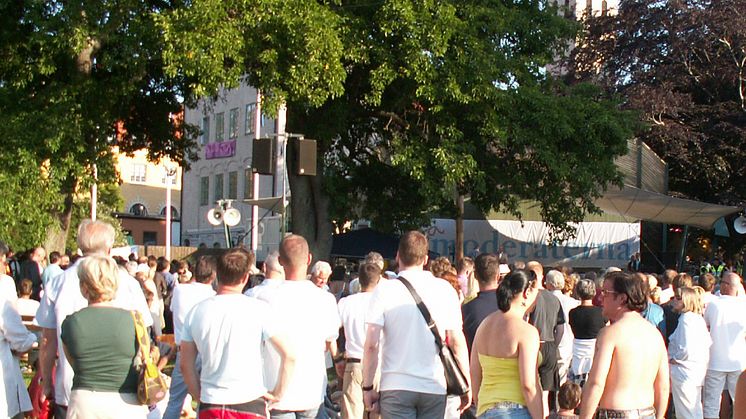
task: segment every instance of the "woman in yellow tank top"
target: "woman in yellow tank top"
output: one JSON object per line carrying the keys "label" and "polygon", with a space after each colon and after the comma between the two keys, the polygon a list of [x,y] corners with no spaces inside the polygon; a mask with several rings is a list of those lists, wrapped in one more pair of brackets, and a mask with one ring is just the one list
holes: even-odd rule
{"label": "woman in yellow tank top", "polygon": [[501,282],[496,293],[499,310],[486,318],[479,327],[476,333],[471,352],[471,373],[474,401],[477,406],[477,414],[480,419],[542,419],[544,415],[541,396],[542,392],[537,373],[539,358],[539,336],[537,330],[524,320],[527,311],[533,306],[538,292],[536,288],[536,278],[532,271],[516,270],[507,275]]}

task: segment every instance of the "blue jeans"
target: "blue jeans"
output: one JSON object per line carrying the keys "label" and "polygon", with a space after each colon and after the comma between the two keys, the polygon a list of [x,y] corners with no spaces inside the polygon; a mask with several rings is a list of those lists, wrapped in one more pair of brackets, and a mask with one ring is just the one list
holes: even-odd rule
{"label": "blue jeans", "polygon": [[[163,419],[180,419],[183,405],[188,392],[186,384],[184,381],[180,366],[180,353],[177,353],[175,364],[171,378],[171,382],[169,390],[169,400],[165,411],[163,415]],[[201,369],[201,359],[198,354],[196,362],[196,366],[198,373]]]}
{"label": "blue jeans", "polygon": [[518,407],[508,408],[494,407],[481,414],[478,419],[531,419],[528,409],[525,407]]}

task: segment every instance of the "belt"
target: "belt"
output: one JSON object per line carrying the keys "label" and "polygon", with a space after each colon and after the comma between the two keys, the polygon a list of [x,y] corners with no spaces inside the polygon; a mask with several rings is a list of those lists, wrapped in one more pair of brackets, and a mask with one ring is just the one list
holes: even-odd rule
{"label": "belt", "polygon": [[630,419],[647,417],[656,415],[656,411],[654,407],[647,407],[649,408],[637,409],[624,410],[608,409],[598,408],[596,413],[596,417],[602,419]]}
{"label": "belt", "polygon": [[350,363],[361,363],[361,360],[358,358],[345,358],[345,362]]}
{"label": "belt", "polygon": [[526,408],[526,406],[521,404],[509,401],[501,401],[497,402],[488,409],[488,411],[494,409],[498,410],[501,409],[515,409]]}

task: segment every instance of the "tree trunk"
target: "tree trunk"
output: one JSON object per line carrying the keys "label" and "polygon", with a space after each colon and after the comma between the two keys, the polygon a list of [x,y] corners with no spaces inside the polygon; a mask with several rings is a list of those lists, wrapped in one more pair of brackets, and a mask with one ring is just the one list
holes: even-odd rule
{"label": "tree trunk", "polygon": [[297,175],[297,161],[292,156],[296,156],[295,143],[289,140],[287,148],[288,179],[291,193],[290,203],[291,227],[292,233],[301,235],[308,241],[314,260],[329,260],[332,241],[333,227],[329,215],[329,198],[323,190],[321,158],[317,158],[317,176],[303,176]]}
{"label": "tree trunk", "polygon": [[78,183],[77,177],[66,183],[61,192],[65,197],[62,210],[56,216],[58,222],[49,227],[44,246],[47,252],[56,251],[63,253],[66,251],[66,244],[71,224],[74,200],[74,196]]}

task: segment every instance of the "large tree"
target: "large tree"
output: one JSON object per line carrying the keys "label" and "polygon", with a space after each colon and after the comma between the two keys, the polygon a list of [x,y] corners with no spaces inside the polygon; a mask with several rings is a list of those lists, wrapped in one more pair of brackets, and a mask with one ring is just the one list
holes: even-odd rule
{"label": "large tree", "polygon": [[[333,223],[358,218],[371,218],[379,229],[396,230],[424,224],[433,213],[457,215],[456,197],[467,195],[483,210],[506,209],[520,217],[518,201],[530,198],[540,203],[542,215],[560,237],[571,231],[565,222],[581,220],[583,215],[596,209],[592,202],[617,175],[612,159],[624,153],[633,124],[604,93],[587,85],[568,88],[550,76],[546,68],[576,34],[573,23],[562,18],[548,2],[534,0],[510,2],[486,1],[387,0],[382,2],[344,1],[326,3],[313,1],[261,2],[261,7],[278,7],[279,11],[267,17],[241,2],[194,1],[185,13],[175,13],[164,20],[172,52],[171,70],[206,81],[205,92],[213,92],[222,81],[235,81],[244,70],[250,83],[267,92],[276,105],[278,98],[288,102],[289,130],[319,140],[319,177],[291,176],[293,230],[309,238],[318,254],[328,253]],[[322,92],[293,89],[292,82],[305,76],[329,81],[329,87]],[[209,43],[211,34],[233,41],[232,48],[218,55]],[[308,63],[297,63],[293,58],[315,47],[316,52]],[[277,16],[289,8],[296,14],[286,21]],[[299,34],[298,25],[312,32]]]}
{"label": "large tree", "polygon": [[[161,52],[163,37],[154,20],[158,13],[179,5],[168,2],[125,0],[116,2],[0,1],[0,135],[4,144],[3,163],[0,167],[0,183],[15,186],[3,189],[3,198],[14,211],[2,212],[14,228],[0,227],[3,234],[22,234],[35,241],[23,244],[38,244],[45,239],[51,248],[62,249],[69,230],[75,203],[97,176],[102,183],[116,183],[111,150],[114,140],[124,153],[147,147],[153,160],[166,156],[181,163],[193,143],[191,135],[178,135],[180,127],[171,120],[180,110],[180,99],[192,97],[190,81],[181,77],[169,77],[164,73]],[[124,122],[127,131],[114,132],[116,122]]]}
{"label": "large tree", "polygon": [[711,1],[707,0],[626,0],[621,2],[616,14],[594,17],[585,21],[587,35],[578,45],[573,54],[575,80],[591,80],[600,84],[607,92],[621,96],[627,109],[636,110],[648,129],[639,136],[670,165],[670,191],[701,201],[732,205],[744,205],[746,201],[746,146],[746,4],[746,0]]}

